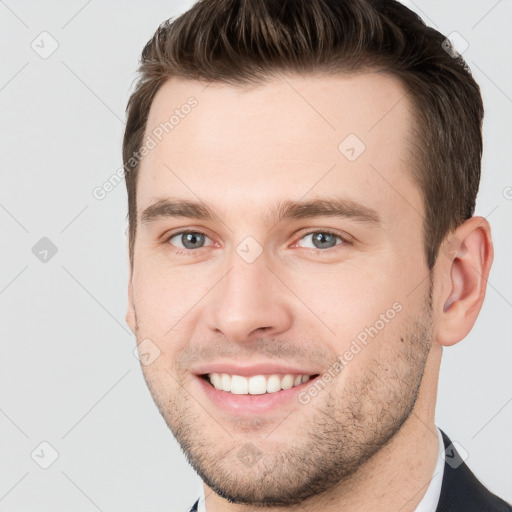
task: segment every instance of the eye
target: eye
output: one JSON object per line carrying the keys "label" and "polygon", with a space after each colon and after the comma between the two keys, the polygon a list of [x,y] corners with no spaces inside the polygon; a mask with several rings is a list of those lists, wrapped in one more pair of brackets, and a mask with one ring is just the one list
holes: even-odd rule
{"label": "eye", "polygon": [[302,237],[299,242],[303,240],[308,240],[310,245],[301,245],[301,247],[309,248],[314,249],[329,249],[336,246],[346,242],[346,240],[338,234],[326,231],[314,231],[316,232],[311,232]]}
{"label": "eye", "polygon": [[193,231],[181,231],[183,232],[176,233],[170,236],[167,241],[172,245],[180,249],[185,249],[190,250],[199,249],[205,246],[205,241],[210,239],[204,233]]}

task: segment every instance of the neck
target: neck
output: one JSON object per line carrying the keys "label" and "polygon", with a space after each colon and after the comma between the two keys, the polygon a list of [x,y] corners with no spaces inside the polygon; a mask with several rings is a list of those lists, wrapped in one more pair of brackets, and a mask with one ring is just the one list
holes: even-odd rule
{"label": "neck", "polygon": [[[429,356],[417,401],[410,416],[385,446],[376,453],[354,473],[326,492],[308,499],[298,506],[271,508],[265,508],[265,512],[321,512],[338,512],[346,510],[353,512],[364,512],[370,510],[396,510],[402,512],[413,512],[424,496],[432,479],[439,451],[438,438],[435,422],[435,398],[437,391],[437,378],[442,348],[435,343]],[[261,512],[261,508],[228,503],[213,492],[208,486],[204,485],[207,512]]]}

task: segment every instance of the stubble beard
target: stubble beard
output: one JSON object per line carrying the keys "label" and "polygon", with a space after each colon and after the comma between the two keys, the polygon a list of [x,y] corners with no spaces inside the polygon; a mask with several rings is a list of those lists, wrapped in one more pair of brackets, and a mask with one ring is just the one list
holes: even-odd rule
{"label": "stubble beard", "polygon": [[[432,297],[430,288],[422,313],[402,328],[401,333],[392,340],[380,336],[371,342],[388,344],[392,353],[386,360],[371,358],[363,373],[353,374],[344,381],[342,389],[338,386],[342,373],[309,404],[301,406],[275,430],[285,429],[288,421],[295,424],[302,411],[314,406],[314,414],[309,414],[300,423],[301,436],[288,441],[287,445],[272,443],[272,435],[258,437],[257,425],[266,423],[253,418],[251,435],[240,433],[251,429],[251,421],[243,427],[228,424],[221,418],[211,417],[185,389],[174,381],[173,390],[158,385],[157,379],[143,367],[145,379],[158,408],[189,462],[204,482],[220,496],[231,502],[262,507],[285,507],[299,504],[336,486],[340,486],[375,454],[391,440],[411,414],[417,399],[427,359],[432,343]],[[238,455],[244,446],[254,446],[261,452],[259,460],[250,467],[242,463]]]}

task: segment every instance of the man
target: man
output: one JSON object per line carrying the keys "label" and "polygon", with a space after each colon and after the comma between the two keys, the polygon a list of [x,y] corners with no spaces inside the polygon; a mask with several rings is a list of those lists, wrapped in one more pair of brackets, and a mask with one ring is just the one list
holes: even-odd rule
{"label": "man", "polygon": [[434,425],[437,383],[443,347],[455,344],[469,333],[481,308],[494,251],[487,219],[473,216],[480,175],[482,106],[480,91],[464,63],[443,37],[398,2],[370,0],[209,0],[198,3],[176,20],[162,24],[141,55],[140,79],[130,99],[123,148],[129,203],[130,269],[128,323],[137,338],[145,379],[159,410],[204,484],[204,494],[191,510],[218,512],[266,510],[293,511],[504,511],[512,508],[477,481],[450,440]]}

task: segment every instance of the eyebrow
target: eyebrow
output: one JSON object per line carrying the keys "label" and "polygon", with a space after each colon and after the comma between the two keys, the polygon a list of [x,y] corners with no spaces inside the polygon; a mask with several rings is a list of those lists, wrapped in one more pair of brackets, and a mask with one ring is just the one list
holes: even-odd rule
{"label": "eyebrow", "polygon": [[[273,205],[264,216],[264,220],[269,224],[275,224],[283,220],[294,219],[304,219],[325,216],[346,218],[377,225],[381,224],[381,219],[379,215],[374,209],[349,199],[335,198],[337,199],[319,199],[308,201],[296,201],[286,200]],[[214,207],[205,202],[199,201],[163,199],[149,206],[141,213],[141,224],[149,224],[163,218],[180,217],[208,221],[212,221],[222,215],[216,214]]]}

